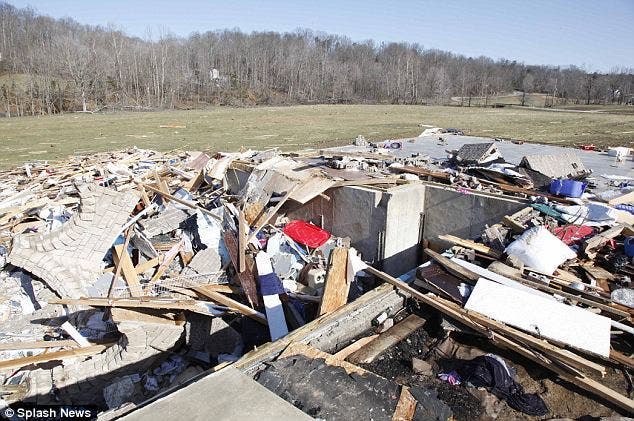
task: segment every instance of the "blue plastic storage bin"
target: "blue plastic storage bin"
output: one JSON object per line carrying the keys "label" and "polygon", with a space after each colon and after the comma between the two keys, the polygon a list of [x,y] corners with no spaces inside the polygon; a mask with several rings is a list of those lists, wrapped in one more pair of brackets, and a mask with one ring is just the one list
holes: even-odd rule
{"label": "blue plastic storage bin", "polygon": [[550,193],[556,195],[560,195],[570,197],[581,197],[587,186],[587,183],[567,179],[563,180],[557,179],[552,179],[550,186]]}

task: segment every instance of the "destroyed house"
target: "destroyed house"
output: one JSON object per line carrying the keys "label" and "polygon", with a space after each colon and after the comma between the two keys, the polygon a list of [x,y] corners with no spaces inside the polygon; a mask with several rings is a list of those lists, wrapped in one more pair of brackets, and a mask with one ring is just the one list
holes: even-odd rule
{"label": "destroyed house", "polygon": [[[631,286],[634,233],[631,214],[614,206],[631,203],[631,193],[620,192],[608,202],[573,206],[564,198],[506,183],[487,184],[487,190],[470,187],[485,180],[400,162],[393,154],[375,155],[368,144],[355,152],[307,151],[287,156],[277,151],[228,153],[163,153],[135,149],[72,159],[60,166],[30,163],[28,170],[51,178],[46,189],[20,169],[1,174],[0,225],[4,234],[0,255],[5,259],[0,279],[6,299],[0,303],[3,398],[6,403],[96,405],[101,419],[151,420],[157,417],[199,419],[354,419],[397,420],[599,416],[630,415],[634,405],[626,390],[627,370],[633,369]],[[329,157],[348,155],[365,164],[360,168],[333,167]],[[499,154],[492,142],[467,155],[475,162]]]}

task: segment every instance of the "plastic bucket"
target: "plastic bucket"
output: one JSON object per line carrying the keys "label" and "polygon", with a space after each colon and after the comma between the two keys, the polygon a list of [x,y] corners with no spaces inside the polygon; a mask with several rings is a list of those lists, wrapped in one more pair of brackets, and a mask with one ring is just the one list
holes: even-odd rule
{"label": "plastic bucket", "polygon": [[560,195],[570,197],[581,197],[587,186],[587,183],[567,179],[563,180],[557,179],[551,180],[550,189],[550,193],[556,195]]}

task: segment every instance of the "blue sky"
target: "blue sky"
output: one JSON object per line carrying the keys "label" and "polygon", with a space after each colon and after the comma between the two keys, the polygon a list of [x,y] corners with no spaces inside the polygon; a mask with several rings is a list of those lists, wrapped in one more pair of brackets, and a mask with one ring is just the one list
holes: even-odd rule
{"label": "blue sky", "polygon": [[589,70],[608,71],[615,66],[634,68],[634,0],[490,0],[398,1],[266,0],[214,1],[192,0],[167,1],[159,0],[111,0],[107,1],[85,0],[7,0],[16,7],[31,6],[40,13],[55,17],[70,17],[82,23],[103,25],[112,24],[133,35],[145,37],[149,27],[155,34],[159,28],[167,28],[173,33],[184,36],[196,31],[238,28],[246,32],[269,30],[287,32],[302,28],[348,36],[353,40],[398,41],[415,42],[427,48],[435,48],[472,56],[485,56],[522,61],[528,64],[577,65]]}

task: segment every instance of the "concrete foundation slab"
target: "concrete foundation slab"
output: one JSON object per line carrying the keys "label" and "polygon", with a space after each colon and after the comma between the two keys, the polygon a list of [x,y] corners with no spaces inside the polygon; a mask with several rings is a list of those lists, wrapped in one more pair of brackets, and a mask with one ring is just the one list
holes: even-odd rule
{"label": "concrete foundation slab", "polygon": [[158,400],[129,414],[121,419],[132,421],[154,421],[158,418],[162,419],[215,420],[220,421],[224,420],[255,419],[261,421],[296,420],[312,420],[312,418],[259,384],[254,380],[231,366],[220,371],[207,376],[187,387],[176,391],[167,397]]}

